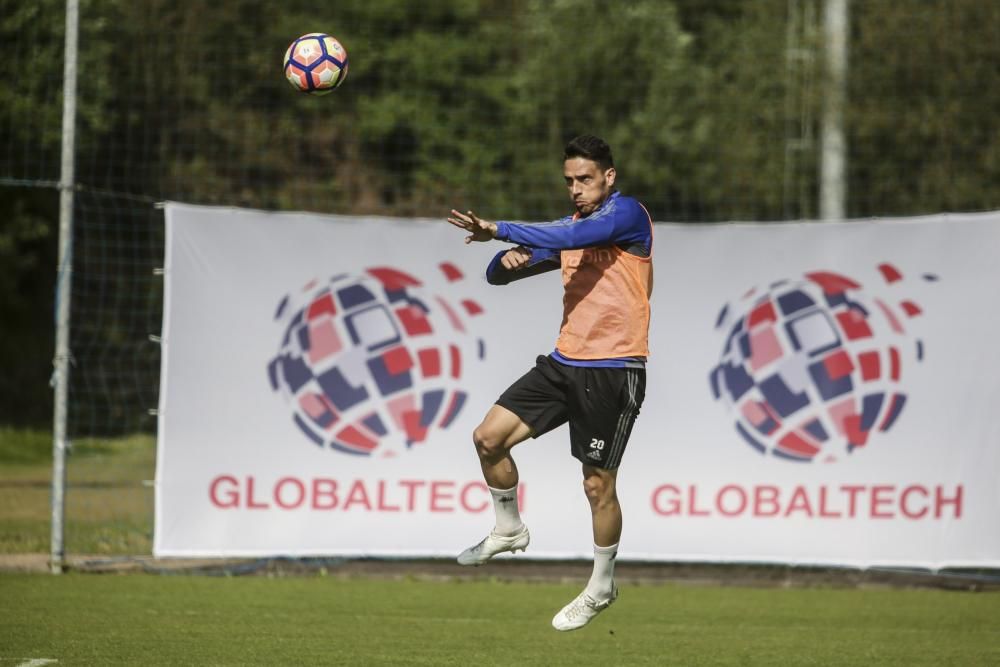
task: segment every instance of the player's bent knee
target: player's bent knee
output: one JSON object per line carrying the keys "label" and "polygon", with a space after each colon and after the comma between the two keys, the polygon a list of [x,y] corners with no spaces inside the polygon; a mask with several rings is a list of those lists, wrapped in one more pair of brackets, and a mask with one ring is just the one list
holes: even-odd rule
{"label": "player's bent knee", "polygon": [[490,429],[480,426],[475,429],[473,433],[473,440],[479,457],[484,460],[491,460],[502,458],[505,452],[504,439],[498,436]]}
{"label": "player's bent knee", "polygon": [[595,475],[584,478],[583,483],[584,491],[591,504],[595,506],[603,506],[611,503],[616,502],[615,482],[613,478],[608,479]]}
{"label": "player's bent knee", "polygon": [[606,485],[598,478],[591,477],[591,478],[584,479],[583,484],[584,491],[588,498],[593,500],[601,497],[605,493]]}

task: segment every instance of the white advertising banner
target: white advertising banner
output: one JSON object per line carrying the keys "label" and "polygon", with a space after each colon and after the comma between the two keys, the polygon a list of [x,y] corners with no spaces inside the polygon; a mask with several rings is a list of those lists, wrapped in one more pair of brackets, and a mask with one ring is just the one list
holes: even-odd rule
{"label": "white advertising banner", "polygon": [[[992,304],[1000,279],[1000,213],[850,222],[655,226],[655,276],[646,397],[617,480],[625,519],[620,558],[636,560],[731,561],[867,566],[1000,567],[1000,310]],[[157,556],[351,555],[453,557],[492,528],[493,510],[472,443],[472,431],[500,393],[553,347],[561,318],[561,286],[558,271],[494,288],[482,276],[499,243],[464,245],[462,232],[441,221],[278,213],[172,204],[166,208],[167,239],[154,550]],[[593,554],[589,510],[565,426],[516,447],[522,516],[531,530],[530,558],[577,558]]]}

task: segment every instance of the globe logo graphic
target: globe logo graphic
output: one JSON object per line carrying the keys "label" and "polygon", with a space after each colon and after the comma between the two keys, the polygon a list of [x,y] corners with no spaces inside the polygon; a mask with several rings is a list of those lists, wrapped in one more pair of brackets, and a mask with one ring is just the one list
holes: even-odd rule
{"label": "globe logo graphic", "polygon": [[[760,453],[798,462],[832,462],[868,445],[875,434],[891,430],[908,400],[902,384],[907,363],[924,359],[923,343],[907,334],[908,319],[921,315],[921,308],[910,299],[895,300],[866,293],[859,282],[831,271],[808,272],[800,279],[779,281],[762,290],[753,288],[734,304],[725,305],[717,319],[715,328],[726,336],[720,361],[709,376],[713,396],[727,405],[735,418],[735,428],[744,441]],[[891,286],[902,280],[902,274],[889,263],[877,266],[884,282]],[[924,275],[924,280],[935,281],[936,276]]]}
{"label": "globe logo graphic", "polygon": [[[270,387],[286,399],[294,423],[309,441],[322,448],[360,456],[395,456],[427,442],[434,430],[447,429],[456,419],[468,397],[462,386],[463,365],[469,360],[484,358],[484,342],[469,335],[466,320],[483,312],[477,302],[466,298],[457,305],[430,291],[418,278],[394,268],[373,267],[358,275],[337,275],[326,281],[313,280],[298,293],[286,296],[279,304],[274,319],[286,323],[279,351],[267,366]],[[438,266],[447,284],[464,279],[460,270],[448,262]]]}

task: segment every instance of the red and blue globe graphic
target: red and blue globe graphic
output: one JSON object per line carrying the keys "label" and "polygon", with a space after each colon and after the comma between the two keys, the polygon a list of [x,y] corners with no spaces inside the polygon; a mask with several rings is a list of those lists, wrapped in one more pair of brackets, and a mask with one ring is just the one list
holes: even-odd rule
{"label": "red and blue globe graphic", "polygon": [[[271,388],[286,399],[293,421],[305,438],[319,447],[357,456],[395,456],[427,443],[435,431],[450,428],[468,398],[461,384],[465,365],[485,357],[484,341],[470,334],[467,320],[482,313],[481,305],[468,298],[454,303],[412,274],[390,267],[371,267],[356,275],[340,274],[325,280],[314,280],[279,303],[274,319],[286,323],[278,352],[267,367]],[[450,285],[464,279],[460,270],[448,262],[438,266],[444,284]]]}
{"label": "red and blue globe graphic", "polygon": [[[908,319],[921,315],[921,308],[911,300],[873,296],[855,279],[829,271],[814,271],[797,279],[776,281],[765,289],[753,288],[737,301],[722,308],[715,325],[726,336],[720,361],[709,376],[714,398],[728,405],[734,417],[736,430],[746,443],[759,453],[797,462],[834,462],[870,444],[876,434],[891,430],[908,402],[902,383],[907,365],[924,358],[923,343],[907,333]],[[902,280],[902,274],[893,266],[884,262],[877,267],[885,284],[891,286]],[[923,275],[924,280],[937,280],[934,275]]]}

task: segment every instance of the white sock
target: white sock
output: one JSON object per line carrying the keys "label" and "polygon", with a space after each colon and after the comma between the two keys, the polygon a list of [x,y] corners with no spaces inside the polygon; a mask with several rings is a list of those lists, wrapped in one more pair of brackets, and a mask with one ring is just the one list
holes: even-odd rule
{"label": "white sock", "polygon": [[611,597],[614,584],[614,567],[618,549],[618,544],[607,546],[599,546],[594,544],[594,563],[593,572],[586,588],[587,595],[597,600],[605,600]]}
{"label": "white sock", "polygon": [[517,492],[517,484],[513,487],[505,490],[488,487],[493,499],[496,518],[495,532],[500,535],[509,536],[517,534],[524,527],[519,514]]}

